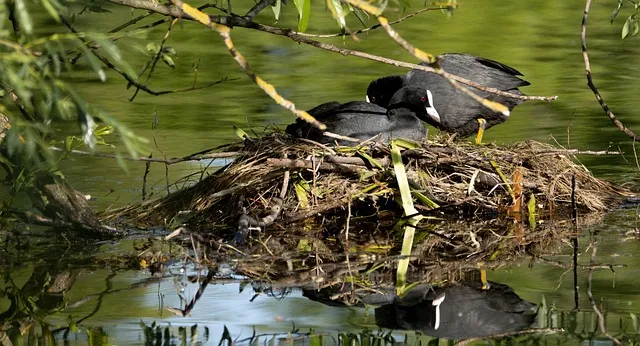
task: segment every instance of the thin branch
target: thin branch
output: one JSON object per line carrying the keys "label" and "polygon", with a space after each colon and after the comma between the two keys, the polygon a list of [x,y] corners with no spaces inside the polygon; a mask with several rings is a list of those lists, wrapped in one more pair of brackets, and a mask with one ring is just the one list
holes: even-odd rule
{"label": "thin branch", "polygon": [[256,5],[249,10],[245,16],[246,17],[251,20],[264,9],[269,6],[273,5],[276,0],[260,0]]}
{"label": "thin branch", "polygon": [[633,141],[640,141],[640,137],[632,130],[626,127],[622,122],[618,120],[614,113],[611,111],[599,92],[594,83],[592,77],[590,64],[586,42],[586,27],[589,10],[590,10],[591,0],[586,0],[585,7],[583,15],[581,31],[581,37],[582,49],[586,72],[587,84],[594,94],[601,107],[618,129],[630,137]]}
{"label": "thin branch", "polygon": [[[447,9],[447,7],[431,7],[429,8],[424,8],[412,13],[411,13],[389,23],[389,25],[394,25],[399,23],[412,17],[424,12],[430,11]],[[340,37],[345,36],[345,33],[325,34],[313,34],[298,32],[294,32],[297,34],[305,37],[320,38],[329,38]],[[362,29],[357,30],[350,33],[351,37],[359,34],[368,32],[382,27],[383,26],[379,23],[370,27]]]}
{"label": "thin branch", "polygon": [[622,155],[625,153],[621,151],[612,151],[608,150],[598,151],[585,150],[571,149],[559,149],[557,150],[549,150],[533,151],[537,155],[591,155],[595,156],[612,155]]}
{"label": "thin branch", "polygon": [[125,23],[124,23],[117,27],[107,32],[111,34],[115,33],[124,29],[128,27],[129,26],[133,25],[142,20],[154,14],[151,10],[147,13],[139,16],[132,19]]}
{"label": "thin branch", "polygon": [[271,166],[288,168],[291,169],[305,169],[314,170],[314,168],[323,171],[333,171],[349,173],[356,173],[360,172],[364,169],[364,165],[358,165],[338,163],[328,163],[324,162],[318,165],[314,166],[313,162],[309,160],[289,159],[267,158],[267,164]]}
{"label": "thin branch", "polygon": [[240,52],[235,47],[230,34],[231,28],[223,24],[219,24],[212,22],[210,16],[187,4],[179,0],[172,0],[173,4],[186,14],[193,18],[203,25],[214,30],[219,34],[232,57],[252,81],[259,87],[278,104],[293,113],[300,118],[320,129],[325,130],[326,126],[318,121],[312,116],[305,111],[296,109],[295,104],[281,96],[277,91],[274,86],[270,84],[254,73],[248,62]]}
{"label": "thin branch", "polygon": [[[178,21],[177,17],[171,21],[166,33],[162,40],[157,52],[152,63],[146,80],[144,83],[145,86],[148,85],[150,79],[156,67],[158,62],[162,56],[164,47],[173,27]],[[132,96],[128,101],[133,101],[141,89],[137,87],[136,90]]]}
{"label": "thin branch", "polygon": [[553,334],[562,333],[566,331],[561,328],[530,328],[522,330],[510,332],[500,333],[482,337],[471,338],[459,341],[454,343],[454,345],[459,346],[468,345],[476,342],[481,340],[494,339],[499,339],[507,337],[522,335],[531,334]]}
{"label": "thin branch", "polygon": [[163,163],[169,165],[189,161],[197,161],[209,159],[224,158],[230,158],[244,155],[246,153],[240,152],[227,152],[215,153],[200,155],[190,155],[183,157],[167,159],[162,159],[147,157],[139,157],[135,158],[126,156],[120,157],[113,154],[97,153],[75,150],[67,151],[61,148],[55,147],[49,147],[50,150],[60,152],[66,152],[71,154],[89,156],[109,158],[116,159],[116,158],[131,161],[148,162]]}
{"label": "thin branch", "polygon": [[[119,74],[129,83],[139,89],[151,95],[156,96],[172,93],[178,93],[208,88],[212,86],[226,81],[235,80],[224,77],[216,81],[197,87],[193,87],[181,89],[160,91],[159,92],[149,89],[146,85],[140,84],[135,76],[131,76],[114,65],[106,58],[97,53],[94,49],[90,49],[90,52],[104,64],[108,68]],[[71,32],[78,34],[77,31],[65,17],[60,16],[61,21],[65,24]],[[87,46],[89,42],[80,35],[77,35],[77,38]]]}
{"label": "thin branch", "polygon": [[[519,95],[484,86],[464,78],[441,71],[434,68],[382,57],[354,50],[346,49],[329,44],[310,39],[290,30],[260,24],[239,16],[226,16],[208,15],[212,23],[221,24],[230,27],[239,27],[252,29],[276,35],[287,37],[296,42],[348,56],[354,56],[387,64],[394,66],[434,73],[442,76],[446,76],[458,82],[475,88],[482,91],[515,99],[524,100],[554,101],[558,96],[537,96]],[[113,3],[139,9],[153,10],[160,14],[183,18],[184,19],[195,20],[190,16],[182,12],[176,7],[163,6],[142,0],[107,0]]]}

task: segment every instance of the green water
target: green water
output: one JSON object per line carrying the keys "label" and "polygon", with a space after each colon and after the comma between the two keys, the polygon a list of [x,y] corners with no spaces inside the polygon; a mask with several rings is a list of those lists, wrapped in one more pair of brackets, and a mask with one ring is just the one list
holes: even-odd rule
{"label": "green water", "polygon": [[[581,162],[598,176],[621,183],[637,181],[637,171],[630,140],[613,126],[586,85],[579,33],[583,7],[582,1],[513,1],[465,0],[451,18],[438,12],[426,12],[394,27],[404,38],[430,53],[463,52],[494,59],[516,67],[532,85],[522,90],[529,95],[558,95],[558,100],[551,103],[531,101],[515,108],[509,121],[486,132],[485,140],[504,144],[531,139],[587,150],[619,149],[625,151],[626,160],[619,157],[581,157]],[[84,97],[143,136],[153,140],[147,149],[156,157],[183,156],[235,140],[233,125],[258,132],[273,123],[282,128],[294,120],[293,115],[273,103],[235,64],[217,34],[187,21],[175,26],[167,43],[178,52],[176,71],[160,64],[149,85],[154,91],[188,88],[194,79],[193,64],[199,62],[198,84],[226,78],[233,79],[204,90],[158,96],[140,93],[132,103],[124,79],[110,72],[104,85],[82,60],[69,80]],[[177,273],[178,277],[148,286],[116,292],[103,297],[99,311],[83,323],[87,326],[104,326],[113,344],[143,344],[139,320],[210,328],[210,343],[217,343],[226,324],[233,337],[249,337],[254,327],[258,333],[286,333],[295,327],[331,332],[358,331],[374,325],[364,311],[328,307],[306,300],[296,291],[282,301],[262,296],[250,303],[251,292],[238,293],[238,285],[212,286],[188,318],[171,316],[163,307],[179,305],[178,292],[192,298],[196,288]],[[257,74],[277,87],[279,92],[304,110],[327,101],[363,100],[366,87],[371,79],[390,74],[402,74],[405,70],[353,57],[347,57],[293,42],[286,38],[236,27],[231,34],[238,49],[245,55]],[[620,331],[619,319],[630,325],[629,313],[640,313],[640,261],[635,257],[640,251],[638,239],[621,240],[626,232],[638,227],[638,213],[631,208],[609,214],[600,225],[582,231],[580,264],[588,264],[589,231],[598,233],[597,263],[627,266],[595,271],[592,292],[607,314],[609,328],[614,334]],[[630,128],[640,130],[638,87],[640,78],[637,67],[640,60],[639,38],[620,40],[620,29],[629,9],[625,7],[613,26],[608,21],[616,1],[602,1],[593,3],[588,30],[588,43],[595,82],[614,112]],[[69,244],[43,231],[23,230],[30,235],[30,245],[21,257],[1,262],[12,268],[11,277],[21,285],[34,269],[47,265],[82,271],[67,298],[71,300],[111,288],[123,288],[149,277],[147,273],[118,272],[109,279],[111,271],[86,260],[102,252],[119,253],[115,244]],[[75,188],[92,195],[96,210],[140,201],[144,164],[128,163],[128,174],[112,159],[76,156],[63,163],[63,170]],[[559,311],[570,313],[574,307],[573,275],[562,268],[530,258],[489,273],[490,280],[510,285],[523,298],[539,304],[544,299]],[[319,39],[343,47],[401,60],[415,61],[380,29],[360,36],[360,42],[341,38]],[[140,13],[112,7],[112,13],[89,13],[75,18],[78,30],[106,31]],[[164,24],[139,36],[122,38],[118,44],[137,70],[144,64],[139,51],[149,42],[160,42],[169,24]],[[313,4],[314,11],[308,33],[333,33],[337,28],[321,1]],[[296,9],[289,3],[277,24],[268,9],[255,20],[268,25],[295,27]],[[165,166],[152,164],[149,181],[155,198],[166,193]],[[61,327],[69,314],[77,318],[89,314],[97,304],[91,301],[54,315],[54,323]],[[205,163],[194,162],[168,167],[169,183],[201,168]],[[585,290],[588,271],[579,269],[580,311],[585,313],[591,310]],[[552,335],[546,340],[559,344],[580,344],[577,337]],[[37,28],[42,32],[64,31],[43,20]],[[243,13],[254,2],[233,2],[235,12]],[[570,264],[569,244],[555,260]],[[84,344],[87,336],[80,331],[71,343]],[[151,129],[154,111],[158,116],[159,128]],[[407,12],[418,9],[424,2],[415,0]],[[362,27],[353,17],[348,23],[353,30]],[[117,135],[107,139],[118,145]]]}

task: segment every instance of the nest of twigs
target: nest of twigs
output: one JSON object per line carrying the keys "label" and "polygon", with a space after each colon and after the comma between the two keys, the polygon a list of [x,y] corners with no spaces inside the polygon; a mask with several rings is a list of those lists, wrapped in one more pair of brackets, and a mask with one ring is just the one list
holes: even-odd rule
{"label": "nest of twigs", "polygon": [[[398,196],[388,147],[379,144],[361,148],[332,148],[304,140],[293,139],[283,134],[274,133],[226,148],[240,153],[235,161],[188,188],[158,200],[124,208],[109,213],[108,218],[118,217],[138,226],[165,225],[179,214],[195,229],[205,231],[235,227],[244,205],[250,215],[258,215],[268,208],[271,198],[280,195],[283,188],[288,189],[284,197],[282,216],[277,223],[283,225],[299,221],[314,215],[331,213],[346,214],[347,205],[363,202],[381,205]],[[628,191],[596,178],[582,165],[573,162],[571,152],[535,141],[525,141],[506,147],[492,145],[479,146],[466,143],[432,143],[402,152],[407,175],[414,191],[436,203],[438,207],[419,198],[415,206],[424,213],[441,216],[477,215],[478,211],[493,213],[504,211],[513,204],[515,185],[520,185],[519,194],[526,204],[534,196],[536,203],[536,213],[541,214],[571,207],[572,191],[579,211],[605,211],[617,205],[622,197],[630,194]],[[517,169],[523,178],[514,183],[514,173]],[[573,176],[576,188],[572,190]]]}
{"label": "nest of twigs", "polygon": [[[110,212],[104,218],[124,221],[129,225],[140,227],[163,226],[172,229],[183,228],[200,240],[215,245],[216,254],[226,256],[241,255],[244,259],[237,271],[247,276],[268,277],[282,272],[275,264],[285,253],[288,259],[282,263],[291,270],[291,260],[299,255],[302,264],[311,251],[323,264],[345,261],[344,254],[354,250],[389,256],[396,252],[403,236],[393,228],[402,217],[396,180],[388,146],[377,144],[355,148],[337,148],[275,133],[229,146],[225,150],[239,153],[235,161],[188,188],[160,199]],[[569,217],[574,209],[581,213],[582,226],[592,223],[605,211],[616,206],[629,192],[592,176],[584,166],[574,163],[572,152],[534,141],[519,142],[508,147],[462,143],[440,143],[436,141],[402,151],[403,162],[415,196],[414,203],[419,212],[439,220],[421,221],[416,230],[414,253],[418,258],[432,262],[464,260],[509,260],[512,255],[544,247],[545,239],[555,238],[560,228],[547,226],[550,220],[567,224],[562,237],[573,230]],[[234,243],[240,217],[248,215],[258,220],[275,202],[278,196],[282,198],[282,213],[261,232],[253,231],[243,244]],[[272,257],[271,270],[263,266]]]}

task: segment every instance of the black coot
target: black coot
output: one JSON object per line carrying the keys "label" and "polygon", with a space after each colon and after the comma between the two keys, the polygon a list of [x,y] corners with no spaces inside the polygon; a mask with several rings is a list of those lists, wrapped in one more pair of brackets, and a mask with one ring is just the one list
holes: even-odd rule
{"label": "black coot", "polygon": [[508,286],[492,282],[488,289],[482,289],[479,282],[465,282],[438,287],[430,287],[426,285],[420,285],[411,290],[407,295],[401,298],[397,297],[393,303],[377,308],[375,312],[376,324],[383,328],[419,330],[429,335],[453,339],[462,339],[488,336],[516,331],[528,328],[534,323],[536,316],[536,305],[522,299]]}
{"label": "black coot", "polygon": [[[390,76],[381,78],[371,82],[367,90],[367,101],[385,107],[396,90],[404,86],[414,86],[423,88],[429,91],[429,101],[432,107],[423,120],[435,127],[465,137],[478,131],[477,143],[481,140],[482,131],[507,120],[508,116],[490,110],[455,88],[443,76],[418,70],[412,70],[404,76]],[[477,57],[471,55],[450,53],[438,56],[439,65],[445,71],[473,81],[481,85],[516,94],[523,95],[517,88],[531,84],[517,77],[522,75],[518,70],[493,60]],[[474,92],[480,96],[507,106],[510,110],[523,101],[470,88]]]}
{"label": "black coot", "polygon": [[[354,101],[343,104],[332,102],[321,104],[307,112],[327,126],[326,131],[336,134],[363,140],[369,139],[380,134],[379,140],[386,143],[392,138],[404,138],[416,141],[422,141],[427,135],[426,129],[420,118],[424,118],[429,107],[427,91],[417,87],[404,87],[396,90],[385,107],[361,101]],[[302,120],[297,118],[296,122],[287,126],[286,132],[296,137],[307,138],[322,143],[330,143],[336,141],[335,139],[324,135],[322,131]],[[353,145],[353,142],[337,140],[340,145]]]}

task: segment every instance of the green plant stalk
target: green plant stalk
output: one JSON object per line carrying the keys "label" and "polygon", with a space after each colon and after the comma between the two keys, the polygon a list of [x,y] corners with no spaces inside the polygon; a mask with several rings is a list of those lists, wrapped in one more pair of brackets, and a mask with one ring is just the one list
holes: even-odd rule
{"label": "green plant stalk", "polygon": [[439,208],[440,206],[436,203],[434,202],[422,193],[416,190],[412,190],[412,193],[417,199],[420,202],[424,205],[432,209]]}
{"label": "green plant stalk", "polygon": [[370,164],[378,168],[379,169],[384,169],[384,168],[380,162],[369,155],[363,150],[358,150],[358,154],[363,158],[367,160]]}
{"label": "green plant stalk", "polygon": [[[399,222],[406,222],[403,228],[403,240],[401,252],[402,259],[398,263],[396,278],[396,293],[401,296],[406,288],[406,277],[415,233],[415,227],[421,219],[420,215]],[[405,169],[399,148],[393,141],[391,144],[391,154],[394,170],[398,184],[403,208],[405,215],[416,215],[417,211],[414,206]]]}
{"label": "green plant stalk", "polygon": [[515,195],[512,189],[505,176],[495,161],[491,160],[490,162],[493,167],[496,171],[505,185],[507,189],[507,190],[512,198],[512,200],[515,200]]}

